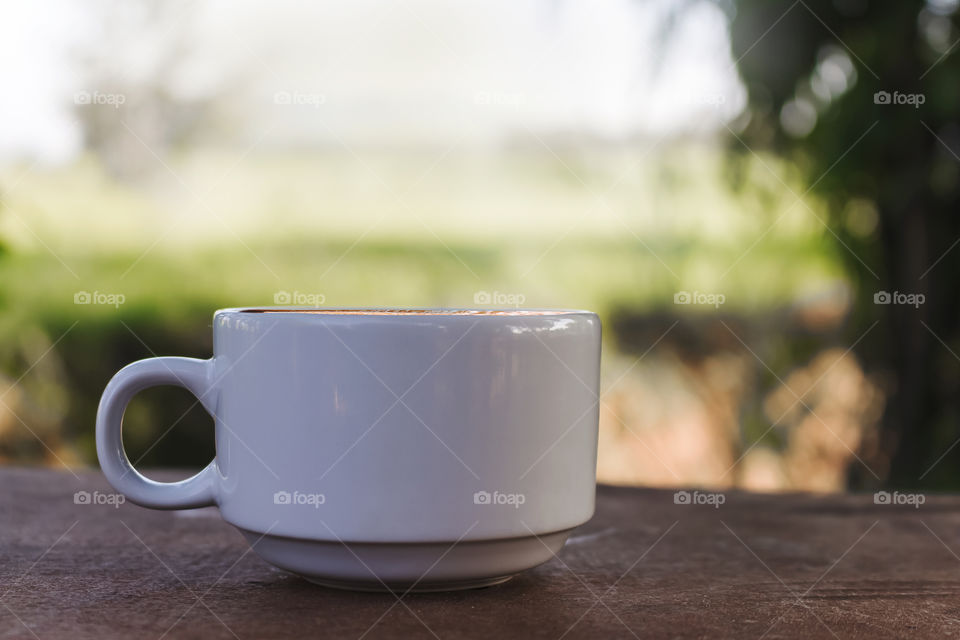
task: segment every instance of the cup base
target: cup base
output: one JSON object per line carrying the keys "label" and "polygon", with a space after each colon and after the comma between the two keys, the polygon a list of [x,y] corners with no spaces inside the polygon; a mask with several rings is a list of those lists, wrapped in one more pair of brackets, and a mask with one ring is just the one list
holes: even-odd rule
{"label": "cup base", "polygon": [[484,579],[430,583],[428,584],[420,583],[413,585],[398,584],[392,583],[339,581],[333,580],[323,580],[302,576],[307,581],[320,586],[344,590],[366,592],[392,592],[400,594],[408,593],[425,593],[468,590],[489,587],[505,583],[514,577],[512,574],[506,576]]}
{"label": "cup base", "polygon": [[570,533],[570,529],[541,535],[506,539],[413,543],[381,543],[311,540],[270,535],[240,529],[256,553],[267,562],[316,584],[335,588],[364,591],[421,592],[451,591],[487,587],[505,582],[518,573],[548,561],[561,549]]}

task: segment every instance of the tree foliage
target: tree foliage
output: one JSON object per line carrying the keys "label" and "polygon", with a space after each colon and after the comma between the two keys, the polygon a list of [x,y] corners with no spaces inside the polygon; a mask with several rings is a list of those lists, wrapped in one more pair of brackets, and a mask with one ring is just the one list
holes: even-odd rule
{"label": "tree foliage", "polygon": [[[748,91],[748,108],[730,139],[733,149],[742,155],[769,149],[790,159],[804,174],[812,192],[826,206],[825,233],[839,245],[855,289],[855,303],[848,330],[849,343],[869,371],[883,380],[888,395],[879,450],[863,453],[868,463],[893,486],[960,487],[960,417],[960,327],[958,323],[960,248],[960,37],[956,0],[798,0],[792,3],[767,0],[737,0],[731,8],[731,51]],[[870,484],[862,469],[851,469],[851,485]],[[910,293],[923,295],[923,304],[896,303]]]}

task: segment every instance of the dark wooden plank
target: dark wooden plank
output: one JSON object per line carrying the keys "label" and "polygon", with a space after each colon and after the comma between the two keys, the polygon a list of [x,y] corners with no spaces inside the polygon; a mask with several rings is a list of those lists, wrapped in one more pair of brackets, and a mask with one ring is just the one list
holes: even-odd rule
{"label": "dark wooden plank", "polygon": [[807,637],[943,637],[960,634],[960,544],[960,497],[931,495],[919,509],[873,504],[872,496],[758,495],[731,491],[721,507],[674,504],[672,491],[600,487],[596,518],[576,533],[558,558],[503,585],[471,592],[396,596],[345,592],[318,587],[268,566],[251,553],[243,539],[211,509],[188,512],[158,512],[131,505],[75,505],[75,491],[111,491],[97,471],[72,474],[45,470],[3,469],[0,499],[0,632],[6,637],[134,638],[183,637],[224,638],[304,637],[391,638],[505,637],[562,638],[631,637]]}

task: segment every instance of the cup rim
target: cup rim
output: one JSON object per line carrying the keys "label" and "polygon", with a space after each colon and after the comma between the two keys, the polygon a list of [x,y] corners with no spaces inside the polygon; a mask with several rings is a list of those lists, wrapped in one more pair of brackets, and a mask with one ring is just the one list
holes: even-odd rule
{"label": "cup rim", "polygon": [[526,317],[549,317],[582,315],[597,316],[590,310],[535,308],[497,308],[421,307],[328,307],[280,305],[278,306],[260,306],[225,308],[217,310],[214,315],[229,314],[243,314],[258,315],[275,314],[296,316],[345,317],[370,317],[417,318],[441,316],[446,317],[495,318]]}

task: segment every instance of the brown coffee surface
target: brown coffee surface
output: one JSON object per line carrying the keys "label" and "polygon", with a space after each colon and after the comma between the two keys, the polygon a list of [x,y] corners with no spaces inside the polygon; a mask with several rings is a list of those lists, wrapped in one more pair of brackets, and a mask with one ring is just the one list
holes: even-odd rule
{"label": "brown coffee surface", "polygon": [[362,309],[285,309],[263,308],[252,308],[241,310],[246,313],[294,313],[328,315],[412,315],[441,316],[464,315],[473,316],[494,315],[517,316],[543,316],[568,314],[573,312],[560,310],[489,309],[422,309],[378,308]]}

